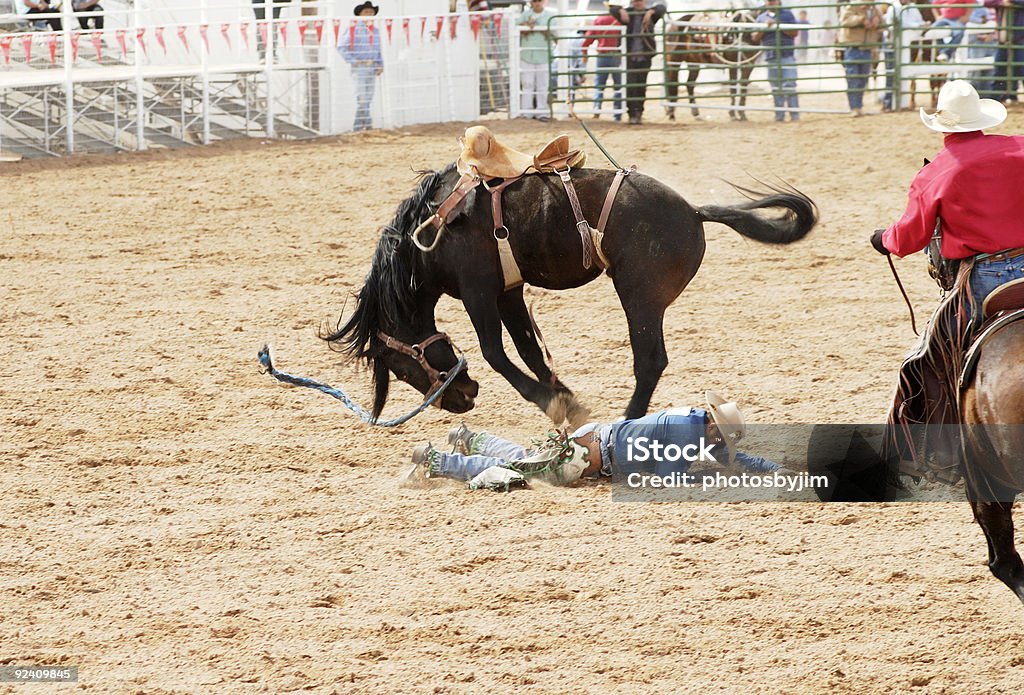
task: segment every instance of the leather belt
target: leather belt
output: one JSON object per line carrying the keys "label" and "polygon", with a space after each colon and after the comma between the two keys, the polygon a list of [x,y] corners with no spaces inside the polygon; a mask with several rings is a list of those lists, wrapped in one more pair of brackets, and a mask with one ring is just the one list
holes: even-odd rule
{"label": "leather belt", "polygon": [[977,263],[985,263],[993,261],[1007,260],[1024,255],[1024,247],[1017,248],[1000,251],[992,254],[981,254],[975,257]]}

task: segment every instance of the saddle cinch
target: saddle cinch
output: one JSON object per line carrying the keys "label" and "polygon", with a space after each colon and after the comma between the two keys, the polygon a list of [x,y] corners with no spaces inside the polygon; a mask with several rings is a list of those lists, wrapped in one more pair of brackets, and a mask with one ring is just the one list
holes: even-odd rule
{"label": "saddle cinch", "polygon": [[[596,264],[603,270],[608,268],[609,262],[601,247],[604,230],[617,192],[623,178],[630,172],[626,170],[618,170],[604,202],[597,227],[592,227],[584,217],[570,174],[572,168],[584,165],[587,156],[581,149],[570,149],[568,136],[562,135],[551,141],[533,156],[506,146],[499,142],[486,126],[472,126],[459,141],[463,148],[456,165],[461,177],[452,191],[435,213],[416,229],[412,236],[414,242],[422,251],[429,252],[436,247],[447,220],[460,208],[468,194],[479,185],[483,185],[491,194],[493,224],[506,291],[521,284],[523,280],[509,243],[509,231],[503,222],[501,195],[504,189],[525,175],[554,173],[560,177],[573,210],[581,240],[583,264],[586,269]],[[437,230],[433,242],[427,245],[418,240],[420,233],[430,225]],[[490,185],[500,178],[500,183]]]}

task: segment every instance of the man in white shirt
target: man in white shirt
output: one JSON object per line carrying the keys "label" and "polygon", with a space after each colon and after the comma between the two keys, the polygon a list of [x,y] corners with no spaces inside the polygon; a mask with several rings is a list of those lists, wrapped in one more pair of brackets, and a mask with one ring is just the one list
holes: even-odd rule
{"label": "man in white shirt", "polygon": [[[900,33],[901,52],[898,58],[903,66],[910,65],[910,43],[921,39],[925,22],[919,8],[912,3],[916,0],[890,0],[890,5],[882,19],[885,27],[883,56],[886,69],[886,90],[883,100],[883,110],[888,111],[895,110],[893,90],[895,59],[894,48],[897,31]],[[903,79],[901,83],[901,98],[900,109],[909,106],[910,79]]]}
{"label": "man in white shirt", "polygon": [[[14,0],[14,9],[20,15],[25,15],[34,28],[38,29],[45,28],[46,23],[54,31],[62,31],[62,23],[59,16],[60,10],[57,4],[57,0],[52,4],[44,0]],[[40,14],[54,14],[55,16],[45,19],[37,19],[32,16]]]}

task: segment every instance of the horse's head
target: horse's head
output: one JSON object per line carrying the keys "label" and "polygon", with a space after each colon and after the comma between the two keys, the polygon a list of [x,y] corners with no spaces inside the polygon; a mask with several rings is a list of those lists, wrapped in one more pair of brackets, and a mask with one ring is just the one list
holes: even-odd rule
{"label": "horse's head", "polygon": [[[428,397],[441,388],[451,373],[459,364],[459,357],[449,337],[443,332],[434,332],[415,337],[412,331],[399,331],[389,334],[379,331],[371,344],[370,355],[373,365],[375,397],[374,412],[378,415],[387,397],[391,373],[401,381],[406,382]],[[473,409],[479,390],[479,384],[470,377],[464,364],[436,403],[441,409],[456,413],[463,413]]]}

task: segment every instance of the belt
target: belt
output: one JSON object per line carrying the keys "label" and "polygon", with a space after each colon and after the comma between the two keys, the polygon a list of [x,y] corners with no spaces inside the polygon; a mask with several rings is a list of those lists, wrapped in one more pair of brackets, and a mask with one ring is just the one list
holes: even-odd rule
{"label": "belt", "polygon": [[975,257],[976,263],[984,263],[994,261],[1006,260],[1018,257],[1024,255],[1024,247],[1018,247],[1020,248],[1009,249],[990,254],[980,254]]}

